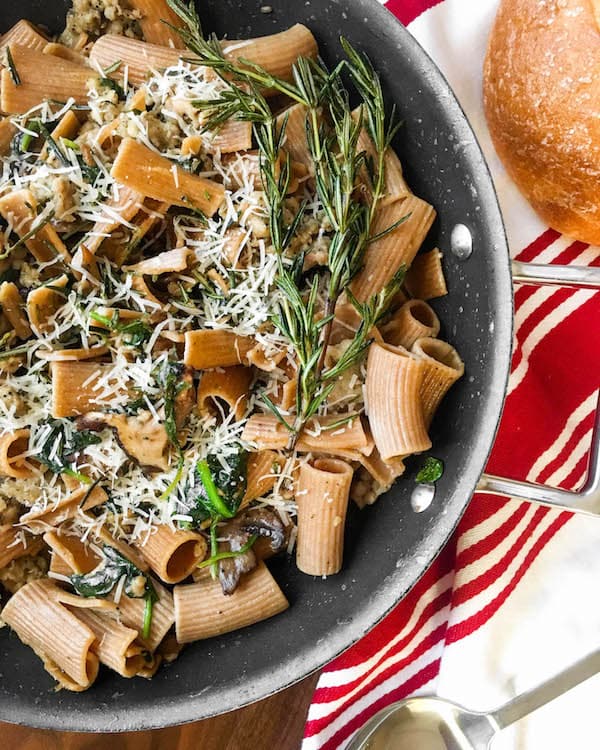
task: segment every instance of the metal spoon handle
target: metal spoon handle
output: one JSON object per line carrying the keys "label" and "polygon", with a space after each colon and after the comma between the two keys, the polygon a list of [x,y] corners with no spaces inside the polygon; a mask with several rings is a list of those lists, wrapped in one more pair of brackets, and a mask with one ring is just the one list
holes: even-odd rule
{"label": "metal spoon handle", "polygon": [[490,718],[502,729],[510,725],[563,694],[582,682],[600,672],[600,649],[585,657],[563,671],[549,679],[540,685],[516,697],[504,705],[489,714]]}
{"label": "metal spoon handle", "polygon": [[528,263],[517,261],[512,261],[512,269],[513,281],[519,283],[580,288],[600,288],[600,267],[568,266]]}

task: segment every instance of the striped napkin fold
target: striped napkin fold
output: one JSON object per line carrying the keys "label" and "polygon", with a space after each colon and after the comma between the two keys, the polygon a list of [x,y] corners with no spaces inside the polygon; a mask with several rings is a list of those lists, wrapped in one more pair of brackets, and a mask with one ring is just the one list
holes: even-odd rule
{"label": "striped napkin fold", "polygon": [[[475,495],[451,540],[417,585],[378,626],[325,669],[320,679],[307,717],[303,750],[338,750],[375,713],[393,702],[415,694],[438,694],[478,710],[490,709],[548,677],[600,645],[600,520],[497,496]],[[487,468],[490,473],[573,489],[584,483],[600,379],[600,293],[521,285],[515,287],[515,345],[506,405],[496,443]],[[481,70],[488,36],[499,0],[389,0],[387,7],[405,24],[441,68],[466,112],[487,157],[499,195],[513,258],[541,263],[600,265],[600,249],[577,242],[543,226],[506,174],[493,149],[484,119],[481,98]],[[494,743],[494,750],[596,750],[600,745],[600,725],[597,718],[600,677],[595,677],[502,733]]]}

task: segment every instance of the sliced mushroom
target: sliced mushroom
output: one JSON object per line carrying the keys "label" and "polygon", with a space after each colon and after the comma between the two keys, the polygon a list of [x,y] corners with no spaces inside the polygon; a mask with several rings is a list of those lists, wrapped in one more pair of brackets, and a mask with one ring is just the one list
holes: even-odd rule
{"label": "sliced mushroom", "polygon": [[166,471],[170,467],[167,454],[169,443],[168,437],[163,425],[156,422],[152,414],[148,411],[141,411],[136,415],[130,416],[123,414],[107,414],[100,412],[90,412],[78,418],[76,423],[78,428],[95,431],[99,431],[106,427],[112,428],[122,449],[134,460],[144,467]]}
{"label": "sliced mushroom", "polygon": [[[254,550],[250,549],[231,558],[227,558],[219,561],[219,578],[224,595],[229,595],[233,593],[239,583],[242,574],[249,572],[255,568],[257,564],[257,559]],[[249,539],[241,534],[230,542],[230,550],[233,552],[238,551]]]}
{"label": "sliced mushroom", "polygon": [[256,535],[270,539],[271,550],[275,553],[282,551],[287,544],[288,531],[278,515],[273,511],[263,508],[258,508],[251,510],[247,510],[238,516],[236,520],[240,528],[249,536]]}
{"label": "sliced mushroom", "polygon": [[249,572],[256,567],[258,560],[270,556],[264,552],[274,554],[284,549],[287,543],[287,531],[281,520],[277,514],[265,508],[248,510],[239,515],[220,530],[218,535],[228,543],[228,551],[236,552],[242,549],[248,542],[253,535],[268,539],[270,543],[270,550],[259,551],[252,548],[234,557],[219,560],[219,578],[223,592],[228,595],[234,592],[243,574]]}

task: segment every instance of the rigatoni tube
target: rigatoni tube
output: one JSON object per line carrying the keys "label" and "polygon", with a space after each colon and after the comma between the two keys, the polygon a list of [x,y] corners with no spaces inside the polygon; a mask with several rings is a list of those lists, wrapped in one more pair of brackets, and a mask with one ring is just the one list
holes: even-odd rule
{"label": "rigatoni tube", "polygon": [[126,67],[129,82],[135,86],[143,84],[150,75],[152,70],[160,70],[177,64],[183,53],[179,50],[169,47],[133,39],[119,35],[105,34],[95,42],[90,52],[90,61],[103,70],[118,61],[122,61],[120,67],[112,75],[117,78],[122,78]]}
{"label": "rigatoni tube", "polygon": [[198,389],[197,396],[198,408],[201,414],[218,414],[222,412],[225,418],[230,412],[235,415],[236,420],[242,419],[246,412],[249,392],[253,376],[252,368],[247,367],[235,366],[216,370],[211,370],[203,373]]}
{"label": "rigatoni tube", "polygon": [[64,244],[51,224],[41,222],[37,213],[37,202],[32,192],[27,189],[10,191],[0,199],[0,214],[20,238],[27,237],[24,243],[27,248],[38,261],[47,262],[58,256],[62,256],[63,260],[70,261],[70,256]]}
{"label": "rigatoni tube", "polygon": [[259,562],[255,570],[243,576],[233,594],[225,595],[218,580],[214,582],[209,575],[197,583],[175,586],[173,593],[174,598],[176,634],[179,643],[185,643],[217,636],[255,623],[273,616],[287,609],[289,605],[283,593],[263,562]]}
{"label": "rigatoni tube", "polygon": [[[333,415],[328,417],[312,418],[300,434],[296,447],[299,452],[319,452],[345,456],[349,451],[369,455],[373,448],[373,441],[366,432],[360,418],[356,417],[339,424],[341,417]],[[243,440],[254,444],[260,449],[285,450],[289,438],[289,431],[273,414],[253,414],[246,423],[242,436]]]}
{"label": "rigatoni tube", "polygon": [[42,540],[38,538],[34,538],[24,533],[22,529],[11,524],[0,525],[0,570],[14,560],[25,555],[30,555],[35,554],[40,551],[43,546]]}
{"label": "rigatoni tube", "polygon": [[404,282],[406,288],[413,297],[423,300],[428,300],[446,295],[448,291],[442,264],[442,253],[437,247],[432,250],[417,255],[406,275]]}
{"label": "rigatoni tube", "polygon": [[152,578],[152,584],[158,596],[158,600],[153,604],[150,633],[147,639],[142,638],[142,634],[146,603],[144,598],[131,598],[123,593],[117,605],[117,611],[121,622],[128,627],[138,631],[140,640],[149,652],[153,652],[158,646],[174,623],[173,597],[169,591]]}
{"label": "rigatoni tube", "polygon": [[424,364],[424,371],[422,383],[420,389],[420,396],[423,406],[425,424],[428,428],[441,401],[449,389],[464,373],[464,364],[459,354],[449,343],[433,338],[421,338],[415,342],[412,348],[412,353]]}
{"label": "rigatoni tube", "polygon": [[146,665],[145,648],[138,640],[138,631],[119,623],[111,614],[103,612],[96,612],[90,609],[77,609],[76,614],[78,619],[92,631],[96,639],[91,649],[97,654],[99,661],[115,671],[123,677],[130,678],[139,673]]}
{"label": "rigatoni tube", "polygon": [[229,367],[245,363],[248,352],[256,345],[252,337],[239,336],[231,331],[219,329],[217,330],[194,330],[185,332],[184,362],[187,366],[197,369],[210,369],[218,367]]}
{"label": "rigatoni tube", "polygon": [[412,299],[403,304],[393,315],[390,321],[381,328],[381,332],[386,343],[410,349],[417,339],[425,337],[436,337],[440,329],[440,321],[432,308],[424,301],[417,299]]}
{"label": "rigatoni tube", "polygon": [[178,15],[170,8],[165,0],[129,0],[128,5],[141,14],[139,21],[143,36],[146,41],[157,45],[179,49],[185,49],[185,46],[176,30],[170,27],[180,27],[182,22]]}
{"label": "rigatoni tube", "polygon": [[91,649],[95,639],[95,633],[60,602],[62,591],[48,578],[29,582],[14,594],[2,611],[2,618],[17,634],[23,643],[30,646],[40,658],[55,664],[70,680],[61,681],[64,686],[76,690],[83,690],[90,686],[96,678],[98,671],[98,658]]}
{"label": "rigatoni tube", "polygon": [[372,235],[375,236],[386,231],[397,222],[404,219],[396,228],[370,243],[365,254],[363,267],[351,284],[352,292],[359,301],[365,301],[378,292],[388,283],[402,266],[408,268],[425,238],[437,214],[431,205],[413,195],[406,197],[381,206],[375,217]]}
{"label": "rigatoni tube", "polygon": [[225,191],[222,185],[190,173],[146,146],[130,138],[126,138],[122,141],[110,174],[118,182],[149,198],[186,208],[196,208],[208,216],[212,216],[222,203]]}
{"label": "rigatoni tube", "polygon": [[420,391],[425,369],[423,362],[404,350],[385,344],[373,343],[370,348],[367,363],[366,391],[369,422],[375,443],[383,460],[425,451],[431,447],[431,442],[427,434]]}
{"label": "rigatoni tube", "polygon": [[90,68],[67,60],[16,44],[10,44],[9,48],[21,82],[17,85],[8,69],[4,68],[1,74],[0,109],[6,114],[17,114],[24,113],[46,100],[66,101],[71,97],[79,104],[87,104],[87,93],[90,81],[98,75]]}
{"label": "rigatoni tube", "polygon": [[26,456],[28,449],[30,430],[27,428],[22,428],[12,432],[8,432],[0,437],[0,476],[6,476],[21,479],[26,479],[34,476],[35,472],[32,466],[27,460]]}
{"label": "rigatoni tube", "polygon": [[321,576],[335,574],[341,569],[343,556],[344,529],[353,470],[349,464],[341,460],[328,458],[302,464],[300,468],[296,496],[298,508],[298,531],[296,551],[296,561],[299,569],[307,574]]}
{"label": "rigatoni tube", "polygon": [[[272,35],[245,40],[224,40],[221,44],[223,55],[230,60],[237,60],[242,68],[246,60],[261,66],[272,75],[289,81],[293,81],[293,67],[299,57],[316,59],[318,52],[317,42],[309,29],[300,23],[280,32]],[[270,94],[275,92],[268,91],[264,93]]]}
{"label": "rigatoni tube", "polygon": [[148,535],[136,545],[138,550],[153,570],[164,582],[172,584],[177,583],[189,576],[198,564],[205,558],[207,550],[206,540],[201,536],[191,531],[171,529],[167,524],[161,524],[154,527]]}

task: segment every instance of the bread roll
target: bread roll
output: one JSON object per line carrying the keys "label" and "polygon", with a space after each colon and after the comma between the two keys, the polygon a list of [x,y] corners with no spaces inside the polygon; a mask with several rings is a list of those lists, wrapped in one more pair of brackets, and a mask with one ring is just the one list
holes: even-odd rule
{"label": "bread roll", "polygon": [[544,221],[559,231],[590,244],[600,244],[600,38],[600,0],[502,0],[490,37],[484,67],[484,103],[486,116],[495,147],[509,174]]}

